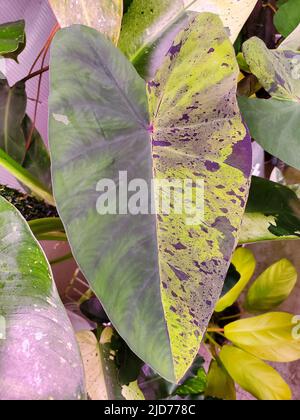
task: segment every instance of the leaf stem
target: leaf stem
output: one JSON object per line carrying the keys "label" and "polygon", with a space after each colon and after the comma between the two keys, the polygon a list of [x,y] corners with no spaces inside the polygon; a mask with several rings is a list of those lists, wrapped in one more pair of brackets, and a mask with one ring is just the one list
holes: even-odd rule
{"label": "leaf stem", "polygon": [[28,171],[20,165],[6,153],[0,148],[0,165],[3,167],[19,181],[29,188],[33,194],[45,201],[50,205],[55,206],[55,202],[53,197],[51,193]]}

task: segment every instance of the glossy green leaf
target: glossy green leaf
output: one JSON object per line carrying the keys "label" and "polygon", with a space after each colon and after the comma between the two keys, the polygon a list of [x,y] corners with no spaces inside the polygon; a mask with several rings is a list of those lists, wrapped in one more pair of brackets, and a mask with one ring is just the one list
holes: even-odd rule
{"label": "glossy green leaf", "polygon": [[287,187],[259,177],[252,177],[251,186],[245,214],[243,218],[241,233],[239,239],[240,243],[250,243],[271,240],[295,239],[300,238],[300,200],[293,188]]}
{"label": "glossy green leaf", "polygon": [[231,261],[237,271],[240,275],[240,279],[230,291],[220,298],[215,308],[215,312],[221,312],[230,306],[234,304],[241,294],[249,282],[254,273],[256,266],[256,261],[254,255],[250,249],[244,248],[238,248],[235,252]]}
{"label": "glossy green leaf", "polygon": [[123,12],[123,0],[48,0],[59,22],[62,27],[70,26],[73,24],[82,24],[96,29],[112,40],[116,44],[117,44],[119,37]]}
{"label": "glossy green leaf", "polygon": [[240,97],[238,100],[241,112],[244,117],[252,136],[266,151],[282,160],[287,164],[296,168],[300,169],[300,142],[298,134],[300,131],[300,108],[299,103],[289,101],[285,101],[273,99],[252,99],[245,97]]}
{"label": "glossy green leaf", "polygon": [[271,312],[257,317],[243,319],[229,324],[225,327],[224,332],[226,338],[242,349],[262,359],[274,362],[290,362],[300,359],[300,341],[294,337],[293,330],[295,326],[293,322],[295,315],[281,312]]}
{"label": "glossy green leaf", "polygon": [[121,34],[119,45],[120,48],[137,69],[139,73],[147,79],[152,78],[162,62],[166,53],[170,47],[175,36],[188,22],[196,13],[203,12],[210,12],[218,14],[221,18],[224,24],[229,30],[232,42],[234,42],[248,17],[255,6],[256,0],[193,0],[133,0],[123,18]]}
{"label": "glossy green leaf", "polygon": [[290,388],[279,374],[271,367],[257,358],[235,347],[228,346],[224,346],[220,352],[219,356],[223,364],[230,375],[242,388],[259,400],[291,400],[292,396]]}
{"label": "glossy green leaf", "polygon": [[281,5],[274,18],[274,22],[277,29],[282,35],[286,37],[299,25],[300,21],[300,0],[289,0],[282,5]]}
{"label": "glossy green leaf", "polygon": [[205,391],[205,395],[211,397],[218,398],[222,400],[236,400],[236,395],[235,384],[233,380],[229,375],[220,362],[216,360],[212,360],[209,369],[207,376],[207,387]]}
{"label": "glossy green leaf", "polygon": [[0,56],[13,59],[17,61],[18,56],[24,49],[26,44],[25,27],[25,21],[23,20],[14,22],[6,23],[0,25]]}
{"label": "glossy green leaf", "polygon": [[[237,237],[247,195],[251,161],[250,140],[241,119],[236,102],[236,84],[238,71],[233,48],[218,17],[211,14],[202,14],[175,41],[154,81],[148,85],[149,117],[145,83],[122,54],[94,30],[78,26],[62,31],[57,35],[52,50],[50,113],[50,138],[55,196],[75,257],[116,328],[135,353],[171,382],[177,382],[182,378],[197,354],[202,337],[212,313],[215,302],[220,293]],[[206,204],[205,225],[185,209],[181,214],[142,214],[139,208],[136,215],[126,209],[119,208],[120,197],[116,197],[120,214],[99,215],[99,196],[103,201],[100,181],[108,178],[119,182],[119,171],[127,171],[128,182],[141,178],[149,186],[155,172],[157,193],[160,179],[192,180],[195,185],[204,177],[206,182]],[[141,198],[148,204],[148,192]],[[192,71],[186,75],[186,66]]]}
{"label": "glossy green leaf", "polygon": [[0,197],[0,247],[1,251],[0,268],[1,272],[0,281],[0,315],[5,318],[6,332],[6,340],[0,340],[0,358],[1,362],[0,371],[1,378],[0,385],[0,400],[39,400],[43,399],[74,400],[85,398],[84,377],[81,359],[72,328],[54,285],[50,268],[44,254],[25,221],[13,206]]}
{"label": "glossy green leaf", "polygon": [[14,159],[19,163],[22,164],[25,156],[25,143],[24,134],[21,126],[25,116],[27,100],[25,89],[25,84],[21,82],[12,87],[10,87],[6,79],[0,78],[0,147]]}
{"label": "glossy green leaf", "polygon": [[282,259],[271,266],[258,277],[249,290],[247,296],[245,304],[248,312],[260,312],[269,311],[276,308],[287,299],[292,292],[297,282],[297,271],[293,264],[288,259]]}
{"label": "glossy green leaf", "polygon": [[118,382],[118,373],[114,359],[114,354],[111,350],[110,345],[113,332],[112,328],[109,327],[104,329],[99,342],[93,332],[89,331],[81,331],[76,334],[77,342],[78,342],[82,357],[85,370],[86,384],[87,392],[91,400],[119,400],[123,399],[121,394],[122,390],[120,385]]}

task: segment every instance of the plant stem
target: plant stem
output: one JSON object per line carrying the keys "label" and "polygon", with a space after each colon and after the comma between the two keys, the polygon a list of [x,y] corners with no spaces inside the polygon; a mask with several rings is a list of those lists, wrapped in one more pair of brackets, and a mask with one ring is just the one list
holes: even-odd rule
{"label": "plant stem", "polygon": [[25,83],[33,78],[34,78],[48,71],[49,71],[49,66],[45,66],[47,67],[44,67],[39,70],[32,73],[28,75],[19,82],[20,84],[21,82]]}
{"label": "plant stem", "polygon": [[230,315],[232,316],[227,316],[219,318],[219,321],[224,321],[233,319],[240,318],[242,315],[242,313],[238,313],[240,314]]}
{"label": "plant stem", "polygon": [[52,232],[54,233],[43,234],[39,234],[35,235],[37,240],[40,241],[55,241],[59,242],[59,241],[63,242],[67,242],[68,240],[66,234],[61,232]]}
{"label": "plant stem", "polygon": [[219,348],[221,347],[220,344],[217,343],[210,334],[208,334],[207,332],[205,337],[215,346]]}
{"label": "plant stem", "polygon": [[73,258],[73,254],[71,252],[63,256],[56,259],[50,261],[50,264],[51,266],[56,265],[69,260]]}
{"label": "plant stem", "polygon": [[212,333],[214,332],[216,333],[221,332],[219,333],[224,333],[224,329],[220,328],[208,328],[207,331],[208,333]]}
{"label": "plant stem", "polygon": [[55,206],[55,202],[53,197],[51,193],[33,176],[24,168],[20,165],[6,153],[0,148],[0,165],[2,166],[19,181],[28,187],[33,193],[35,195],[45,201],[50,205]]}
{"label": "plant stem", "polygon": [[36,235],[45,234],[57,232],[57,233],[61,231],[64,232],[64,227],[61,220],[58,218],[53,218],[55,217],[51,218],[36,219],[29,222],[29,225],[31,229],[35,236]]}

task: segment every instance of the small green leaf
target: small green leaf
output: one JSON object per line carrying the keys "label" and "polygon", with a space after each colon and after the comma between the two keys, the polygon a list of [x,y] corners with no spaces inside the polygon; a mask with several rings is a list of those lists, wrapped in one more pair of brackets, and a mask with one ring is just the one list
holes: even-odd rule
{"label": "small green leaf", "polygon": [[26,44],[25,27],[25,20],[19,20],[19,21],[1,24],[0,27],[0,56],[3,56],[5,58],[10,58],[16,61],[18,56],[24,49]]}
{"label": "small green leaf", "polygon": [[175,394],[180,396],[193,395],[197,395],[202,393],[205,391],[207,384],[207,380],[206,373],[203,367],[200,367],[195,375],[189,378],[181,385],[176,389]]}
{"label": "small green leaf", "polygon": [[236,400],[236,396],[235,383],[224,368],[220,362],[216,360],[212,360],[207,376],[207,387],[205,391],[205,396],[213,397],[218,398],[224,400]]}
{"label": "small green leaf", "polygon": [[295,187],[291,188],[265,179],[253,176],[246,210],[243,220],[241,232],[239,239],[240,243],[249,243],[269,240],[296,239],[300,237],[300,201],[295,191]]}
{"label": "small green leaf", "polygon": [[292,396],[290,388],[283,379],[276,371],[276,370],[257,358],[235,347],[229,346],[224,346],[219,355],[220,359],[227,371],[236,383],[259,400],[291,400]]}
{"label": "small green leaf", "polygon": [[293,264],[288,259],[282,259],[274,264],[261,274],[253,284],[248,292],[245,304],[247,311],[254,312],[262,312],[271,310],[277,307],[286,300],[293,290],[297,282],[297,271]]}
{"label": "small green leaf", "polygon": [[277,29],[282,35],[286,37],[297,27],[300,22],[300,0],[289,0],[281,5],[274,18],[274,22]]}
{"label": "small green leaf", "polygon": [[291,362],[300,359],[300,340],[295,338],[294,332],[294,315],[282,312],[271,312],[266,314],[255,317],[243,319],[226,325],[224,329],[224,333],[227,339],[231,341],[237,346],[250,353],[262,359],[274,362]]}
{"label": "small green leaf", "polygon": [[244,248],[238,248],[234,254],[231,262],[234,266],[237,271],[240,275],[240,279],[234,287],[218,301],[215,310],[217,312],[221,312],[230,306],[234,304],[250,280],[254,273],[256,265],[256,261],[254,255],[250,249]]}

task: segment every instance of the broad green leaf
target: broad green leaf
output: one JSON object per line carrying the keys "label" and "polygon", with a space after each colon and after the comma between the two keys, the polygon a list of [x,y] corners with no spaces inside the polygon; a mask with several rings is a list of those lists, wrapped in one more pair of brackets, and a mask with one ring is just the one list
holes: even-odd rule
{"label": "broad green leaf", "polygon": [[292,396],[290,388],[280,375],[276,371],[276,370],[257,358],[235,347],[229,346],[224,346],[220,352],[219,356],[224,366],[232,378],[245,390],[259,400],[291,400]]}
{"label": "broad green leaf", "polygon": [[276,308],[287,299],[293,290],[297,282],[297,271],[293,264],[288,259],[282,259],[271,266],[258,277],[249,290],[247,296],[245,304],[248,312],[260,312],[269,311]]}
{"label": "broad green leaf", "polygon": [[240,275],[240,279],[234,287],[226,294],[219,300],[215,308],[215,312],[221,312],[230,306],[234,304],[241,294],[249,282],[254,273],[256,266],[256,261],[254,255],[250,249],[244,248],[238,248],[233,255],[231,262],[234,266],[237,271]]}
{"label": "broad green leaf", "polygon": [[[237,241],[238,230],[246,201],[251,163],[250,140],[241,119],[236,102],[236,87],[238,72],[234,51],[219,18],[211,13],[198,16],[175,41],[154,81],[148,85],[149,115],[145,84],[124,56],[97,32],[89,28],[77,26],[57,33],[52,49],[50,115],[50,142],[53,166],[53,178],[56,201],[76,259],[116,329],[138,356],[171,382],[177,382],[182,378],[197,354],[201,340],[228,269],[230,258]],[[181,214],[144,214],[137,208],[136,215],[128,211],[126,198],[125,209],[119,208],[120,196],[116,198],[117,209],[123,214],[99,214],[100,181],[107,178],[119,182],[119,170],[126,171],[128,182],[138,179],[149,185],[155,172],[157,193],[160,179],[191,180],[196,186],[198,179],[206,179],[206,211],[204,224],[185,209]],[[141,200],[149,206],[148,190]],[[129,205],[137,198],[131,195]]]}
{"label": "broad green leaf", "polygon": [[159,67],[175,36],[197,12],[211,12],[219,15],[223,22],[223,24],[229,29],[231,41],[234,42],[248,17],[256,4],[256,0],[183,0],[133,0],[123,19],[119,47],[136,67],[140,74],[147,78],[151,78]]}
{"label": "broad green leaf", "polygon": [[250,353],[262,359],[274,362],[290,362],[300,359],[300,340],[296,340],[293,334],[293,330],[295,326],[293,322],[294,315],[281,312],[271,312],[257,317],[243,319],[229,324],[225,327],[224,332],[227,339],[231,341],[237,346]]}
{"label": "broad green leaf", "polygon": [[296,52],[281,49],[279,50],[269,50],[263,41],[256,37],[254,37],[243,43],[243,53],[246,61],[249,66],[251,71],[258,79],[260,83],[269,93],[273,99],[278,99],[299,102],[300,94],[300,55]]}
{"label": "broad green leaf", "polygon": [[270,240],[296,239],[300,237],[300,200],[293,188],[287,187],[259,177],[252,177],[251,186],[245,214],[243,218],[241,233],[239,239],[240,243],[249,243]]}
{"label": "broad green leaf", "polygon": [[274,17],[274,22],[277,29],[282,35],[286,37],[299,25],[300,21],[300,0],[289,0],[281,6],[277,12]]}
{"label": "broad green leaf", "polygon": [[284,50],[290,50],[299,51],[300,49],[300,23],[293,32],[282,42],[278,48],[279,50],[283,49]]}
{"label": "broad green leaf", "polygon": [[21,82],[12,87],[10,87],[6,79],[0,79],[0,147],[14,159],[19,163],[22,164],[25,156],[25,141],[24,134],[21,127],[23,121],[25,117],[25,115],[27,100],[25,89],[25,84]]}
{"label": "broad green leaf", "polygon": [[145,400],[145,398],[136,380],[128,385],[123,385],[122,389],[122,393],[123,397],[127,400]]}
{"label": "broad green leaf", "polygon": [[92,400],[118,400],[123,399],[121,395],[121,387],[118,381],[118,373],[114,361],[115,353],[110,350],[111,337],[113,333],[111,328],[109,327],[103,330],[100,341],[98,343],[96,336],[90,331],[81,331],[76,334],[77,341],[79,345],[84,365],[85,371],[87,393]]}
{"label": "broad green leaf", "polygon": [[116,44],[117,44],[119,38],[123,12],[123,0],[49,0],[51,6],[62,28],[74,24],[80,24],[88,26],[98,30],[110,39]]}
{"label": "broad green leaf", "polygon": [[218,398],[224,400],[236,400],[236,393],[234,381],[232,379],[219,361],[213,360],[210,365],[209,370],[207,376],[207,387],[205,391],[206,396]]}
{"label": "broad green leaf", "polygon": [[[37,129],[34,129],[30,146],[26,153],[22,166],[26,169],[46,187],[50,191],[52,190],[51,171],[51,164],[49,152],[44,142]],[[29,134],[31,127],[32,122],[28,116],[26,115],[22,123],[22,128],[24,133],[25,139],[28,139]]]}
{"label": "broad green leaf", "polygon": [[18,56],[24,49],[26,44],[25,27],[25,21],[23,20],[14,22],[6,23],[0,25],[0,56],[13,59],[16,61]]}
{"label": "broad green leaf", "polygon": [[48,399],[63,400],[85,399],[84,376],[80,355],[72,328],[54,285],[50,268],[42,250],[32,234],[24,219],[12,205],[0,197],[0,247],[1,251],[0,268],[0,315],[5,318],[6,330],[6,340],[0,340],[0,358],[1,362],[0,371],[1,378],[0,385],[0,400],[43,400]]}
{"label": "broad green leaf", "polygon": [[238,100],[241,112],[244,117],[249,128],[252,136],[266,151],[282,160],[287,164],[300,170],[300,143],[298,134],[300,131],[300,108],[299,103],[291,101],[285,101],[273,99],[252,99],[245,97],[240,97]]}

